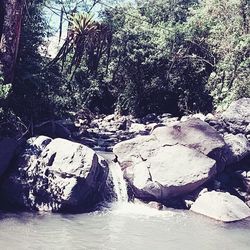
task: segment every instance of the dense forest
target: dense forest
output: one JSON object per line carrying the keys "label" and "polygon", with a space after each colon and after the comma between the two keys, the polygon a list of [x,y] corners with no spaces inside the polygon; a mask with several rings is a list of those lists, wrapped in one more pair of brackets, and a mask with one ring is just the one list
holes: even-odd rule
{"label": "dense forest", "polygon": [[[138,117],[151,113],[170,113],[176,116],[196,112],[210,112],[223,110],[234,100],[243,97],[250,97],[250,9],[249,0],[137,0],[130,3],[105,1],[15,0],[1,0],[0,13],[0,121],[1,133],[13,132],[18,130],[27,131],[32,125],[43,121],[68,118],[72,112],[86,108],[95,113],[111,114],[115,112],[119,114],[131,114]],[[61,45],[55,56],[50,56],[48,50],[48,41],[57,35]],[[53,28],[48,17],[48,10],[59,16],[60,21]],[[62,28],[66,21],[68,27],[66,31]]]}

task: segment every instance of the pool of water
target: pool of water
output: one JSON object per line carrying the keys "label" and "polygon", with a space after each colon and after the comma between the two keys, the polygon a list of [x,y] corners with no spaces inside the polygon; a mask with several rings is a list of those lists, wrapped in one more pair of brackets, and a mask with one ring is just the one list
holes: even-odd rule
{"label": "pool of water", "polygon": [[184,249],[215,250],[219,249],[232,250],[250,250],[250,219],[235,223],[225,224],[191,212],[174,210],[164,211],[160,211],[141,205],[126,203],[114,203],[111,208],[102,211],[85,214],[73,215],[67,215],[44,213],[24,213],[12,214],[0,213],[0,249],[16,249],[20,250],[25,249],[68,249],[79,249],[126,250],[130,249],[141,250],[149,249],[158,250],[162,249],[177,250]]}

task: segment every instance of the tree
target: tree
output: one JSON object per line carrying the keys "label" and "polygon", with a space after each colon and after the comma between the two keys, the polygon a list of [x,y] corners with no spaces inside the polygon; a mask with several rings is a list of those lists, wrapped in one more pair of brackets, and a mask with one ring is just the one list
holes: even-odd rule
{"label": "tree", "polygon": [[232,101],[242,97],[250,97],[250,35],[249,31],[250,21],[250,13],[249,4],[244,0],[223,0],[219,1],[215,0],[204,0],[192,10],[191,15],[187,23],[188,29],[185,31],[189,34],[189,39],[194,43],[198,45],[200,50],[206,50],[213,58],[212,63],[215,66],[209,77],[207,86],[211,94],[214,98],[215,106],[221,109],[226,108]]}
{"label": "tree", "polygon": [[108,27],[98,22],[93,20],[93,16],[87,13],[76,13],[70,16],[69,25],[68,29],[67,36],[63,45],[51,63],[52,64],[59,61],[62,61],[62,68],[67,58],[71,56],[67,71],[65,71],[73,76],[75,72],[80,65],[82,60],[86,60],[89,71],[93,73],[97,72],[100,60],[103,54],[109,52],[109,50],[112,38],[111,33]]}
{"label": "tree", "polygon": [[198,111],[211,111],[211,98],[205,87],[209,75],[211,71],[211,64],[206,57],[206,51],[198,51],[194,45],[189,43],[186,39],[184,26],[189,13],[188,8],[197,1],[183,1],[185,0],[173,1],[166,0],[154,1],[149,0],[147,1],[139,1],[137,6],[134,7],[130,6],[108,10],[104,14],[104,19],[106,23],[110,25],[113,33],[110,62],[106,79],[111,79],[107,84],[113,86],[117,99],[116,108],[123,113],[132,113],[140,116],[152,112],[160,113],[165,112],[169,112],[178,115],[185,112]]}
{"label": "tree", "polygon": [[45,14],[44,7],[44,0],[32,0],[27,5],[27,11],[24,16],[22,24],[22,30],[20,38],[19,48],[16,65],[16,72],[13,84],[12,90],[9,96],[9,107],[11,107],[17,115],[21,117],[27,124],[31,122],[35,123],[48,119],[53,119],[64,113],[68,110],[69,96],[69,91],[67,88],[67,78],[60,71],[58,65],[49,68],[45,68],[51,59],[47,55],[46,51],[47,47],[46,41],[50,30]]}
{"label": "tree", "polygon": [[24,0],[2,0],[1,5],[0,12],[3,12],[3,18],[2,22],[1,33],[0,38],[1,36],[0,49],[0,60],[1,68],[3,75],[5,83],[12,83],[14,78],[14,74],[19,43],[19,40],[21,32],[21,26],[23,14],[24,6]]}

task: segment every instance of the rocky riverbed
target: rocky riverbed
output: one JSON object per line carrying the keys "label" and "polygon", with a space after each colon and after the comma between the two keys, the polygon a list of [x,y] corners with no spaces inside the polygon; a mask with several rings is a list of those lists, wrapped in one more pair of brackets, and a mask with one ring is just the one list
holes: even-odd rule
{"label": "rocky riverbed", "polygon": [[[122,172],[127,188],[130,202],[142,202],[158,209],[174,208],[187,209],[226,222],[239,220],[250,217],[250,99],[244,98],[231,104],[225,112],[220,114],[197,114],[181,117],[173,117],[169,114],[158,115],[152,114],[140,119],[127,116],[110,115],[101,117],[97,117],[86,111],[82,111],[74,115],[74,121],[66,121],[46,122],[34,128],[37,135],[22,142],[7,138],[0,139],[0,192],[1,208],[6,210],[37,211],[45,211],[75,213],[96,210],[102,202],[111,202],[116,198],[114,177],[110,169],[110,164],[115,164]],[[113,161],[103,158],[94,150],[113,151]]]}

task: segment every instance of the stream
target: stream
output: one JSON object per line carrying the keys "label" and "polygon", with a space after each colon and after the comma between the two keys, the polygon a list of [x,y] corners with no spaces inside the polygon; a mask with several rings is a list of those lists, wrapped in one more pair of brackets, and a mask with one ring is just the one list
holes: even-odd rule
{"label": "stream", "polygon": [[211,219],[188,211],[178,210],[170,210],[160,211],[146,206],[142,204],[134,204],[127,201],[126,185],[119,167],[112,163],[110,168],[114,179],[114,188],[117,198],[114,202],[100,211],[84,214],[64,215],[66,214],[36,213],[6,213],[0,212],[0,249],[6,250],[11,249],[25,250],[30,249],[34,250],[39,249],[53,250],[60,249],[115,250],[130,250],[128,249],[143,250],[151,249],[158,250],[165,249],[174,250],[187,249],[218,250],[248,250],[250,245],[250,219],[234,223],[226,224]]}

